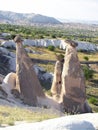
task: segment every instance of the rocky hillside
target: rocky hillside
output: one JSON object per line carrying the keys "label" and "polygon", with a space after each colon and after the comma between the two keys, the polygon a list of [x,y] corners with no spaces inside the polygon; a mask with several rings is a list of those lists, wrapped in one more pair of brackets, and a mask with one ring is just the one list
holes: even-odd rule
{"label": "rocky hillside", "polygon": [[[2,78],[4,78],[1,76],[4,76],[11,72],[16,72],[16,55],[12,52],[7,49],[8,48],[0,47],[0,75],[1,73],[0,78],[0,82],[2,82]],[[47,88],[45,89],[50,88],[52,82],[53,74],[51,73],[45,72],[47,71],[43,68],[42,68],[35,64],[34,67],[34,69],[42,85],[45,86],[45,84],[47,84]],[[38,52],[33,52],[33,51],[31,52],[35,54]],[[27,53],[28,51],[30,50],[26,48]]]}
{"label": "rocky hillside", "polygon": [[[64,40],[58,39],[34,39],[36,40],[28,39],[24,39],[23,42],[24,45],[27,46],[31,46],[44,47],[53,46],[58,47],[62,49],[65,49],[67,44],[66,44]],[[89,42],[77,41],[76,41],[78,44],[77,50],[86,51],[98,51],[98,46],[94,44]],[[8,40],[10,41],[5,41],[1,42],[1,45],[6,48],[9,47],[9,48],[13,47],[11,48],[16,48],[15,42],[12,40]]]}
{"label": "rocky hillside", "polygon": [[29,24],[29,25],[36,24],[61,24],[61,22],[56,19],[52,17],[49,17],[38,14],[30,13],[31,14],[18,13],[7,11],[0,11],[0,23],[4,23],[17,24],[24,24],[22,25]]}

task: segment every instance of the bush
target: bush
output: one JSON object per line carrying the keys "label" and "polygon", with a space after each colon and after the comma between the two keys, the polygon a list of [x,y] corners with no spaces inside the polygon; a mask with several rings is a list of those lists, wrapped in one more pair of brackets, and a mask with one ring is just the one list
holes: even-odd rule
{"label": "bush", "polygon": [[51,45],[49,47],[48,45],[48,50],[53,51],[55,50],[55,47]]}
{"label": "bush", "polygon": [[88,80],[90,79],[93,78],[94,71],[87,66],[83,66],[84,75],[87,81]]}
{"label": "bush", "polygon": [[89,57],[85,56],[84,57],[84,58],[87,62],[89,59]]}
{"label": "bush", "polygon": [[51,35],[52,38],[56,38],[56,35],[54,34]]}
{"label": "bush", "polygon": [[97,99],[93,97],[90,97],[89,99],[89,103],[96,105],[97,103]]}

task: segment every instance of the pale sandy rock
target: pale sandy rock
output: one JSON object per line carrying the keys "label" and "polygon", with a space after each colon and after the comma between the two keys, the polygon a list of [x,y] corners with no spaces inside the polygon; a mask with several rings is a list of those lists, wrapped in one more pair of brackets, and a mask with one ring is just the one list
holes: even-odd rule
{"label": "pale sandy rock", "polygon": [[9,33],[2,33],[1,35],[4,37],[12,35]]}
{"label": "pale sandy rock", "polygon": [[97,50],[97,46],[93,43],[85,42],[81,41],[77,41],[78,45],[77,50],[83,50],[92,51],[96,51]]}
{"label": "pale sandy rock", "polygon": [[36,46],[36,44],[35,40],[28,39],[24,39],[23,44],[23,45],[32,46]]}
{"label": "pale sandy rock", "polygon": [[[28,39],[24,39],[23,44],[23,45],[32,46],[37,46],[44,47],[42,46],[47,47],[50,45],[57,47],[60,47],[62,49],[66,49],[67,43],[62,39],[34,39],[36,40]],[[80,41],[77,41],[78,45],[77,50],[83,50],[90,51],[94,51],[98,50],[98,46],[92,43]],[[14,47],[15,49],[16,46],[14,41],[12,40],[7,41],[2,42],[2,44],[1,45],[5,47]]]}
{"label": "pale sandy rock", "polygon": [[60,40],[60,46],[59,44],[60,49],[66,49],[66,44],[64,40]]}
{"label": "pale sandy rock", "polygon": [[14,89],[15,89],[16,85],[16,74],[12,72],[10,73],[4,78],[2,83],[1,86],[4,91],[8,94],[8,97],[13,97],[11,93],[11,90]]}

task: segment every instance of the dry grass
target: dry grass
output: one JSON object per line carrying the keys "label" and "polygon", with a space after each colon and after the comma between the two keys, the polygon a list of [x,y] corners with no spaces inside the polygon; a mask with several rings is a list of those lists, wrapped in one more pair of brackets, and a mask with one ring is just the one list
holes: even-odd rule
{"label": "dry grass", "polygon": [[55,52],[50,51],[46,48],[35,48],[37,47],[33,48],[35,47],[31,48],[35,51],[39,53],[40,54],[35,54],[29,53],[29,56],[32,58],[40,59],[47,60],[56,60],[55,53]]}
{"label": "dry grass", "polygon": [[81,61],[85,61],[84,56],[87,56],[89,59],[89,61],[98,61],[98,52],[96,53],[84,53],[78,52],[78,56],[80,60]]}
{"label": "dry grass", "polygon": [[[31,49],[35,50],[35,51],[39,52],[39,54],[35,54],[29,53],[29,56],[32,58],[34,58],[46,60],[56,60],[56,58],[55,53],[58,54],[63,54],[64,56],[65,52],[64,50],[59,50],[61,49],[56,48],[55,52],[54,52],[50,51],[46,48],[42,48],[32,47]],[[85,61],[84,57],[87,56],[89,59],[89,61],[98,61],[98,52],[96,53],[86,53],[78,52],[78,56],[80,61]]]}
{"label": "dry grass", "polygon": [[46,70],[44,71],[50,72],[54,72],[54,64],[49,63],[47,64],[38,64],[39,66],[44,68]]}
{"label": "dry grass", "polygon": [[32,121],[33,122],[40,121],[48,119],[57,117],[57,115],[52,113],[53,114],[47,113],[42,113],[39,111],[40,112],[35,112],[30,110],[16,107],[4,106],[0,106],[0,125],[6,124],[11,125],[15,125],[13,124],[17,121],[26,121],[31,122]]}

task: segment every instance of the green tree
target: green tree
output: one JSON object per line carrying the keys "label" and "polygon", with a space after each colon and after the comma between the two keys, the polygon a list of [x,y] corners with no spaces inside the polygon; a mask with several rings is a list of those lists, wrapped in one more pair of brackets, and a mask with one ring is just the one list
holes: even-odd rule
{"label": "green tree", "polygon": [[94,71],[87,66],[83,66],[84,75],[86,79],[87,80],[92,79],[94,74]]}
{"label": "green tree", "polygon": [[85,56],[84,55],[84,59],[87,61],[89,61],[89,57]]}
{"label": "green tree", "polygon": [[53,51],[55,50],[55,47],[51,45],[49,47],[48,45],[48,50]]}

